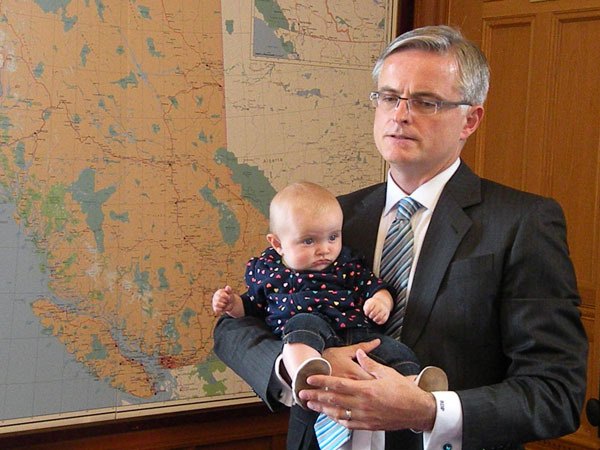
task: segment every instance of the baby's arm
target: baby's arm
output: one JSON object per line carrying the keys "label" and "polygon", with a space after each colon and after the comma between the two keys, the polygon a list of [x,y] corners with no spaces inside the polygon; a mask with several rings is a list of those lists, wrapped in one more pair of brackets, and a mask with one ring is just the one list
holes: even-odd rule
{"label": "baby's arm", "polygon": [[369,318],[379,325],[384,324],[388,319],[393,306],[393,299],[389,291],[385,289],[382,289],[378,291],[371,297],[365,301],[363,309],[368,318]]}
{"label": "baby's arm", "polygon": [[214,294],[212,300],[212,305],[213,309],[216,314],[221,314],[225,313],[230,316],[236,318],[243,317],[245,314],[243,302],[240,296],[234,292],[230,286],[225,286],[227,287],[217,290]]}

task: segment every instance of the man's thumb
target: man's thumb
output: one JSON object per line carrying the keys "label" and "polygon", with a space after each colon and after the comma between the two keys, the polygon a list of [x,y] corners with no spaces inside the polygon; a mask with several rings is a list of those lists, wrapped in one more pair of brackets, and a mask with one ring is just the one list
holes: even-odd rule
{"label": "man's thumb", "polygon": [[362,368],[364,370],[370,374],[375,378],[382,378],[382,373],[381,368],[385,369],[385,367],[369,357],[362,349],[358,349],[356,353],[356,357],[358,362]]}

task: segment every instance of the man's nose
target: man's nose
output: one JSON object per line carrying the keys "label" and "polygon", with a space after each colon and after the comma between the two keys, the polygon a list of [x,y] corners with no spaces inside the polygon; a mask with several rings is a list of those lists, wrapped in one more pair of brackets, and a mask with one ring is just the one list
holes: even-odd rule
{"label": "man's nose", "polygon": [[410,108],[409,103],[407,99],[399,98],[398,103],[393,111],[394,120],[400,122],[407,121],[410,115]]}

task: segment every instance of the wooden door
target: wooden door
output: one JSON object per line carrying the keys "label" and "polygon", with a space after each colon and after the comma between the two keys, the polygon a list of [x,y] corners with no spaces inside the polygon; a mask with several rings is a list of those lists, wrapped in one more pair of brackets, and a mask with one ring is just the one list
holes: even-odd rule
{"label": "wooden door", "polygon": [[[416,0],[414,6],[414,26],[445,23],[460,27],[467,37],[479,43],[489,59],[492,73],[490,94],[486,104],[486,113],[482,126],[463,152],[463,158],[480,175],[517,188],[553,197],[561,203],[567,218],[569,244],[577,275],[582,301],[581,311],[590,344],[587,398],[598,398],[600,387],[600,0]],[[584,411],[580,429],[574,434],[559,440],[530,444],[527,448],[578,449],[600,449],[598,429],[590,425]]]}

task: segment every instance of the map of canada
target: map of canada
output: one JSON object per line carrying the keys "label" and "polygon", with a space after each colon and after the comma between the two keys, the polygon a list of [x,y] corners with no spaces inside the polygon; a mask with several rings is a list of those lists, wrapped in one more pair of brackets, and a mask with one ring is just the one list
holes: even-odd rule
{"label": "map of canada", "polygon": [[269,202],[277,190],[294,180],[305,179],[322,183],[338,194],[379,181],[384,172],[371,138],[370,68],[385,42],[390,7],[387,2],[320,1],[303,3],[289,0],[222,1],[58,0],[0,0],[0,360],[0,430],[62,418],[147,410],[173,405],[189,408],[223,400],[254,398],[252,391],[212,354],[212,333],[216,320],[209,303],[213,291],[227,283],[242,291],[245,261],[265,248]]}

